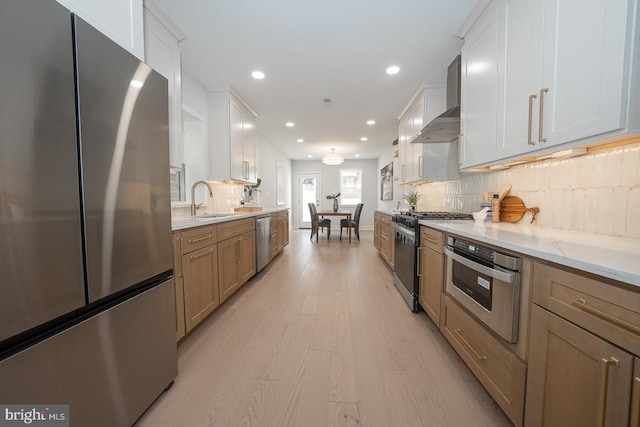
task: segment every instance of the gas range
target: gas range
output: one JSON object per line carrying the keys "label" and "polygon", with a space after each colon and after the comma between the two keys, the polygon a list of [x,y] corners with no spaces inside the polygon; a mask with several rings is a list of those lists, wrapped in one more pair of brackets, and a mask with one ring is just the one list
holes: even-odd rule
{"label": "gas range", "polygon": [[395,214],[392,219],[395,226],[394,249],[394,284],[414,312],[420,311],[420,306],[418,301],[419,287],[419,278],[417,274],[418,256],[420,241],[420,220],[470,220],[474,218],[471,214],[448,212],[436,212],[432,211],[420,212],[409,211]]}
{"label": "gas range", "polygon": [[405,212],[401,212],[394,215],[392,219],[394,223],[404,226],[406,228],[417,231],[419,227],[418,221],[423,220],[472,220],[473,218],[472,214],[455,212],[431,211],[422,211],[420,212],[409,211]]}

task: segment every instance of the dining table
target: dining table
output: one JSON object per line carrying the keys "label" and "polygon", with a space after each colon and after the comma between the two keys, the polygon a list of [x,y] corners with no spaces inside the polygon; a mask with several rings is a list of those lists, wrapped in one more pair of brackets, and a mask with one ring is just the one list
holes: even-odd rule
{"label": "dining table", "polygon": [[352,223],[351,225],[352,217],[352,212],[347,210],[340,210],[336,211],[330,210],[332,211],[319,211],[316,213],[315,230],[316,242],[318,242],[318,229],[319,219],[325,216],[344,216],[348,221],[349,243],[351,243],[352,235]]}

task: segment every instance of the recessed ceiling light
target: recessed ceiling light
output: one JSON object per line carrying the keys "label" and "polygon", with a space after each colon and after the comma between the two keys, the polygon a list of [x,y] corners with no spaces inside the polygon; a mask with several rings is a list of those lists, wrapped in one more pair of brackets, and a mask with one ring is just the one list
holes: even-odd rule
{"label": "recessed ceiling light", "polygon": [[355,157],[360,157],[360,154],[355,154]]}
{"label": "recessed ceiling light", "polygon": [[263,72],[259,71],[255,71],[251,74],[253,78],[259,80],[264,79],[265,75]]}
{"label": "recessed ceiling light", "polygon": [[286,125],[288,127],[293,127],[296,125],[292,122],[286,122],[285,126]]}
{"label": "recessed ceiling light", "polygon": [[361,137],[360,140],[363,141],[363,142],[368,140],[368,138],[366,137]]}
{"label": "recessed ceiling light", "polygon": [[298,141],[296,142],[300,143],[304,142],[304,139],[300,138],[296,140]]}
{"label": "recessed ceiling light", "polygon": [[309,158],[310,158],[314,157],[310,154],[306,156]]}
{"label": "recessed ceiling light", "polygon": [[400,68],[399,67],[394,65],[395,66],[391,66],[386,69],[386,73],[390,75],[392,75],[397,74],[400,70]]}
{"label": "recessed ceiling light", "polygon": [[375,120],[369,120],[365,123],[368,125],[374,125],[376,123]]}

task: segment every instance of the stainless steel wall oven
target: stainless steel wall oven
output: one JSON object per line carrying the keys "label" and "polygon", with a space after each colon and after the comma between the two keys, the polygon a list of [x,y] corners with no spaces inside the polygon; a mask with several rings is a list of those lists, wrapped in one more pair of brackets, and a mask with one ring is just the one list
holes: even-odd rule
{"label": "stainless steel wall oven", "polygon": [[449,236],[445,250],[447,260],[446,277],[446,292],[454,299],[465,307],[484,324],[510,343],[516,343],[518,339],[518,326],[520,310],[520,303],[522,258],[498,252],[491,248],[483,246],[455,237]]}

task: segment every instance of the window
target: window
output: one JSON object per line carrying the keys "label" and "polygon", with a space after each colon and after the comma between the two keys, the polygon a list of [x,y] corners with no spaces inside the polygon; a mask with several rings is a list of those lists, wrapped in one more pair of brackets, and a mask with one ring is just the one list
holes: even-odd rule
{"label": "window", "polygon": [[356,205],[362,201],[362,170],[340,170],[341,200],[341,205]]}

